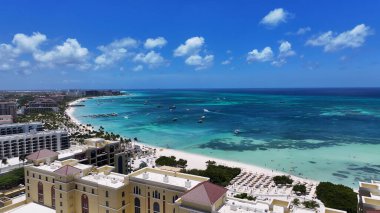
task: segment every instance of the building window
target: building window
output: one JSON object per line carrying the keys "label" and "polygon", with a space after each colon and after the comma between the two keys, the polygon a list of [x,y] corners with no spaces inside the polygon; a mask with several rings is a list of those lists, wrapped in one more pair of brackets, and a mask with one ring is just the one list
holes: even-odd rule
{"label": "building window", "polygon": [[52,182],[55,183],[55,179],[52,179]]}
{"label": "building window", "polygon": [[42,182],[39,181],[38,184],[38,201],[40,204],[44,204],[43,190],[43,186]]}
{"label": "building window", "polygon": [[122,206],[126,205],[125,204],[125,200],[122,201]]}
{"label": "building window", "polygon": [[106,197],[108,197],[108,191],[106,191],[105,194]]}
{"label": "building window", "polygon": [[52,186],[51,189],[51,197],[52,207],[55,208],[55,186]]}
{"label": "building window", "polygon": [[178,196],[176,194],[174,197],[173,195],[172,203],[176,203],[175,202],[178,198]]}
{"label": "building window", "polygon": [[160,194],[156,189],[153,193],[153,198],[160,199]]}
{"label": "building window", "polygon": [[62,185],[59,185],[59,190],[62,190]]}
{"label": "building window", "polygon": [[81,198],[82,212],[83,213],[89,213],[89,208],[88,199],[87,195],[83,194]]}
{"label": "building window", "polygon": [[173,213],[175,213],[175,208],[173,208]]}
{"label": "building window", "polygon": [[27,179],[27,183],[29,183],[29,179]]}
{"label": "building window", "polygon": [[134,194],[138,194],[139,196],[141,193],[141,189],[137,186],[135,186],[133,190],[134,190]]}
{"label": "building window", "polygon": [[60,193],[60,198],[62,198],[62,193]]}
{"label": "building window", "polygon": [[83,187],[83,191],[86,192],[86,187]]}
{"label": "building window", "polygon": [[92,194],[94,194],[94,189],[92,189]]}
{"label": "building window", "polygon": [[122,195],[123,198],[125,196],[125,192],[123,190]]}
{"label": "building window", "polygon": [[107,213],[109,213],[109,210],[104,211]]}
{"label": "building window", "polygon": [[41,175],[39,175],[39,179],[41,180]]}
{"label": "building window", "polygon": [[35,178],[35,174],[33,172],[32,177]]}
{"label": "building window", "polygon": [[139,198],[135,198],[134,202],[135,208],[135,213],[140,213],[140,199]]}
{"label": "building window", "polygon": [[105,204],[108,208],[109,205],[109,202],[107,201],[106,200]]}
{"label": "building window", "polygon": [[155,213],[159,213],[160,211],[160,207],[158,203],[156,201],[153,205],[153,212]]}
{"label": "building window", "polygon": [[63,205],[63,203],[61,201],[60,204],[61,208]]}
{"label": "building window", "polygon": [[27,190],[30,190],[29,186],[27,186]]}
{"label": "building window", "polygon": [[48,181],[48,177],[45,177],[45,181]]}
{"label": "building window", "polygon": [[27,176],[29,176],[29,171],[25,172],[27,173]]}
{"label": "building window", "polygon": [[76,183],[75,185],[75,189],[78,189],[78,185]]}
{"label": "building window", "polygon": [[124,210],[123,208],[122,213],[125,213],[125,209]]}

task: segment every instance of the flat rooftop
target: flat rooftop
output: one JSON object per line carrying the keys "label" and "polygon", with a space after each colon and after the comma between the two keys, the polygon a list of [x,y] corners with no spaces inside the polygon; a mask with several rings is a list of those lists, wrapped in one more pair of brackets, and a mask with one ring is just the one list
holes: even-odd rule
{"label": "flat rooftop", "polygon": [[269,204],[265,203],[257,202],[251,202],[249,201],[245,202],[229,198],[224,205],[220,208],[218,212],[221,213],[246,213],[259,212],[263,213],[267,211],[268,213],[269,211]]}
{"label": "flat rooftop", "polygon": [[53,209],[52,209],[32,202],[24,205],[22,205],[9,211],[4,212],[6,213],[21,213],[30,212],[47,213],[53,213],[57,212]]}
{"label": "flat rooftop", "polygon": [[88,147],[84,145],[73,145],[68,149],[57,151],[59,154],[58,158],[60,159],[69,157],[82,152],[88,149]]}
{"label": "flat rooftop", "polygon": [[50,130],[46,131],[38,131],[31,133],[33,132],[23,133],[8,135],[4,135],[0,137],[0,139],[9,139],[17,137],[17,138],[21,138],[31,136],[38,136],[45,135],[56,134],[67,133],[66,131],[60,130]]}
{"label": "flat rooftop", "polygon": [[[38,166],[33,166],[33,167],[46,171],[53,172],[62,167],[65,166],[61,161],[55,161],[49,165],[46,164]],[[91,165],[87,165],[78,163],[74,165],[70,165],[72,166],[83,171],[84,170],[89,169],[93,166]]]}
{"label": "flat rooftop", "polygon": [[125,185],[125,180],[128,176],[116,173],[105,174],[106,173],[100,172],[102,173],[88,175],[81,178],[83,180],[84,180],[96,183],[99,185],[105,186],[117,189]]}
{"label": "flat rooftop", "polygon": [[0,128],[15,127],[21,126],[32,125],[42,125],[42,122],[30,122],[28,123],[18,123],[6,124],[2,124],[1,123]]}
{"label": "flat rooftop", "polygon": [[174,172],[160,170],[158,169],[147,168],[140,170],[130,175],[131,179],[131,180],[136,179],[142,181],[148,181],[155,182],[159,184],[163,184],[190,189],[194,187],[198,184],[200,183],[208,180],[208,178],[190,175],[182,173]]}

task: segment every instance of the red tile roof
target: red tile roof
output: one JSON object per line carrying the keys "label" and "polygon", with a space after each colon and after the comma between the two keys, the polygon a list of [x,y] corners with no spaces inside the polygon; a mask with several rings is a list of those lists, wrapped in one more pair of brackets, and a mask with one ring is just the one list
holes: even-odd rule
{"label": "red tile roof", "polygon": [[181,197],[182,199],[183,200],[187,202],[199,204],[205,206],[210,206],[212,205],[224,195],[228,190],[225,188],[214,184],[207,181],[200,183],[192,189],[187,192]]}
{"label": "red tile roof", "polygon": [[54,171],[54,173],[64,176],[71,175],[73,175],[81,172],[81,170],[72,166],[68,165],[66,165]]}
{"label": "red tile roof", "polygon": [[50,157],[54,157],[59,155],[59,153],[46,149],[41,149],[43,150],[40,150],[31,154],[26,157],[29,160],[36,160]]}

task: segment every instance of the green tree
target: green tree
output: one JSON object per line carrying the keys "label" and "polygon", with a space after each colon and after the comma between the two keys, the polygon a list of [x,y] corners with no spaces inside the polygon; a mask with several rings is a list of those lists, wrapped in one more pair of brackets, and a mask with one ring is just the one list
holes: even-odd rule
{"label": "green tree", "polygon": [[316,190],[317,198],[323,202],[326,207],[347,211],[347,213],[356,213],[357,211],[357,195],[353,190],[353,189],[343,185],[339,184],[335,184],[328,182],[322,182],[317,186]]}

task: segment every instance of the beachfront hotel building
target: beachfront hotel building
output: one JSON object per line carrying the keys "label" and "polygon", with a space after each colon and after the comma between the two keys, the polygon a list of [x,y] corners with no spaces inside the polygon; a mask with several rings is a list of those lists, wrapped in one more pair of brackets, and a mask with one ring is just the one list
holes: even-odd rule
{"label": "beachfront hotel building", "polygon": [[[46,149],[57,151],[70,148],[69,137],[67,131],[54,130],[56,131],[41,131],[24,133],[7,135],[0,136],[0,159],[17,157],[35,152],[39,150]],[[16,128],[18,132],[21,129]]]}
{"label": "beachfront hotel building", "polygon": [[57,102],[52,99],[48,98],[38,98],[33,101],[30,101],[27,106],[25,110],[25,113],[32,113],[49,112],[58,112],[59,108]]}
{"label": "beachfront hotel building", "polygon": [[80,163],[84,164],[88,164],[99,167],[106,165],[114,166],[117,173],[124,174],[128,174],[130,171],[128,166],[130,160],[132,156],[132,152],[127,152],[121,148],[121,145],[119,141],[112,141],[106,140],[102,138],[90,138],[84,140],[84,144],[72,146],[68,149],[63,150],[59,151],[59,160],[72,159],[76,159]]}
{"label": "beachfront hotel building", "polygon": [[[62,161],[57,161],[59,153],[48,150],[42,150],[26,157],[33,163],[25,167],[25,194],[26,200],[0,208],[0,211],[16,213],[26,212],[63,213],[253,213],[315,213],[314,209],[307,209],[291,208],[290,202],[276,199],[251,201],[234,198],[227,195],[228,191],[226,188],[210,183],[208,178],[176,172],[154,168],[144,168],[127,175],[114,173],[114,167],[106,165],[99,167],[79,163],[77,159],[69,159]],[[322,213],[344,213],[346,212],[323,207],[317,210]]]}
{"label": "beachfront hotel building", "polygon": [[363,213],[380,212],[380,181],[376,181],[372,180],[371,182],[359,182],[358,199],[358,211],[359,213]]}
{"label": "beachfront hotel building", "polygon": [[29,133],[34,132],[43,131],[43,124],[40,122],[32,122],[30,123],[16,123],[6,124],[0,125],[0,136],[7,135],[18,134],[25,133]]}
{"label": "beachfront hotel building", "polygon": [[0,115],[11,115],[14,121],[15,117],[16,119],[17,110],[17,106],[16,102],[10,101],[0,101]]}

